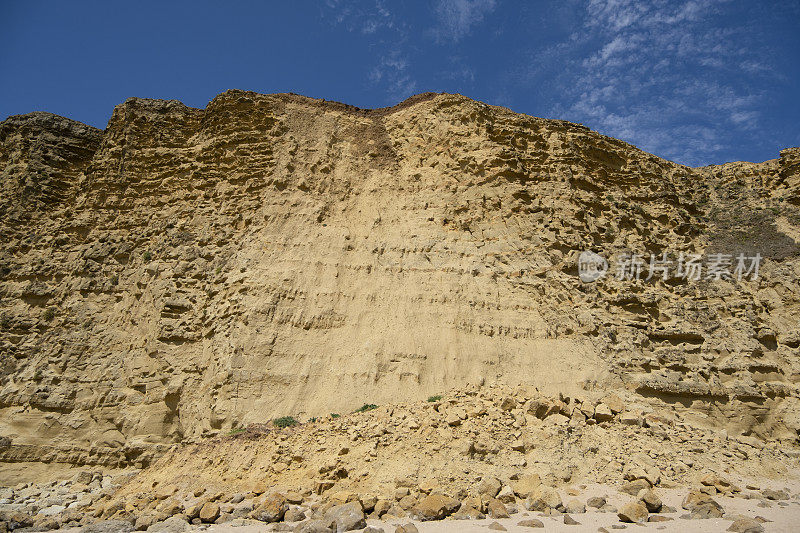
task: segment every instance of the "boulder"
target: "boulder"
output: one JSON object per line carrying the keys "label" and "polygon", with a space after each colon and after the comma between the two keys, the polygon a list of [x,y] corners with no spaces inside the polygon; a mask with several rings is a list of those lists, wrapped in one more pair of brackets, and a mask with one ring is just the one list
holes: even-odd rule
{"label": "boulder", "polygon": [[213,523],[220,515],[220,508],[218,504],[214,502],[206,502],[200,510],[198,517],[203,523]]}
{"label": "boulder", "polygon": [[508,511],[503,503],[493,497],[488,503],[488,513],[491,518],[499,519],[508,518],[510,517]]}
{"label": "boulder", "polygon": [[353,501],[348,503],[337,505],[331,508],[325,513],[324,522],[332,529],[338,533],[366,528],[366,521],[361,504],[357,501]]}
{"label": "boulder", "polygon": [[250,514],[250,517],[260,521],[269,523],[282,521],[285,513],[288,509],[288,504],[286,498],[280,494],[274,493],[262,499]]}
{"label": "boulder", "polygon": [[652,513],[656,513],[660,512],[663,504],[659,496],[651,489],[646,489],[641,491],[638,495],[639,500],[644,503],[648,511]]}
{"label": "boulder", "polygon": [[727,530],[736,533],[764,533],[764,526],[756,520],[751,518],[743,518],[738,519],[731,524]]}
{"label": "boulder", "polygon": [[492,477],[483,477],[476,487],[477,493],[483,496],[490,498],[495,498],[501,490],[502,485],[500,481],[496,478]]}
{"label": "boulder", "polygon": [[724,513],[723,508],[710,496],[697,490],[692,490],[687,494],[682,503],[682,508],[690,511],[693,518],[721,518]]}
{"label": "boulder", "polygon": [[442,519],[457,511],[461,504],[458,500],[449,497],[441,494],[431,494],[422,499],[413,509],[411,513],[412,517],[419,520],[425,521]]}
{"label": "boulder", "polygon": [[644,503],[636,501],[638,502],[630,502],[622,506],[619,510],[617,514],[621,521],[632,523],[641,523],[646,522],[648,515],[648,511]]}

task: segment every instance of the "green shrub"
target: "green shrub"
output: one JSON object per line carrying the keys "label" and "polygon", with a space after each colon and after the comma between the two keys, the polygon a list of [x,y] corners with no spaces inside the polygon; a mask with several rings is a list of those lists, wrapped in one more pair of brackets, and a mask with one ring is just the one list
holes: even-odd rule
{"label": "green shrub", "polygon": [[364,412],[376,409],[378,406],[374,404],[365,404],[359,408],[355,411],[357,413]]}
{"label": "green shrub", "polygon": [[246,432],[246,428],[236,428],[227,433],[228,436],[232,436],[240,434]]}
{"label": "green shrub", "polygon": [[283,428],[294,426],[298,424],[297,420],[291,416],[282,416],[284,417],[277,418],[273,420],[273,423],[276,427]]}
{"label": "green shrub", "polygon": [[46,321],[50,321],[54,319],[55,317],[55,311],[51,308],[47,308],[43,313],[42,318]]}
{"label": "green shrub", "polygon": [[340,414],[336,413],[332,413],[330,414],[331,418],[335,419],[340,417]]}
{"label": "green shrub", "polygon": [[442,397],[441,395],[433,395],[428,398],[427,401],[432,403],[435,402],[439,401],[443,398]]}
{"label": "green shrub", "polygon": [[143,256],[144,261],[150,261],[152,258],[152,256],[150,252],[149,251],[145,251],[143,255]]}
{"label": "green shrub", "polygon": [[309,420],[310,423],[315,423],[317,421],[317,417],[311,417]]}

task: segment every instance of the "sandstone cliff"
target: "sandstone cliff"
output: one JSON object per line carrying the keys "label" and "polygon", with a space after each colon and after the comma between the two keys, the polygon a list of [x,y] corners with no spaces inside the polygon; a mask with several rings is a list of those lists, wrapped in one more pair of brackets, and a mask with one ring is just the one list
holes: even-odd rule
{"label": "sandstone cliff", "polygon": [[[45,112],[12,117],[0,124],[0,232],[3,244],[0,256],[0,461],[47,461],[112,465],[147,464],[170,445],[291,414],[298,418],[350,411],[362,404],[414,400],[471,382],[535,385],[543,394],[597,397],[610,391],[733,433],[796,443],[800,426],[800,323],[800,148],[790,148],[773,161],[692,168],[669,162],[573,123],[535,118],[448,94],[422,94],[388,109],[368,110],[291,95],[227,91],[199,110],[174,101],[130,99],[116,108],[104,132]],[[759,251],[764,257],[758,280],[682,283],[605,279],[587,285],[577,277],[577,253],[586,248],[608,255],[626,250],[645,252]]]}

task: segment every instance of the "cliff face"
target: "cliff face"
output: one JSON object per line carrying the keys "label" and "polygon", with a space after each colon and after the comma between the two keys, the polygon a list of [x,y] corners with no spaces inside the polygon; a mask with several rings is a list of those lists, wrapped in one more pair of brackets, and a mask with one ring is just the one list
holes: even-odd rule
{"label": "cliff face", "polygon": [[[572,123],[533,118],[450,94],[422,94],[392,108],[369,111],[298,96],[228,91],[200,110],[172,101],[130,99],[116,108],[105,132],[43,112],[13,117],[0,124],[0,235],[0,349],[2,353],[0,396],[0,461],[39,460],[76,463],[147,464],[168,445],[284,415],[307,416],[349,411],[362,404],[418,399],[467,382],[531,383],[547,394],[589,395],[615,389],[661,409],[676,409],[734,433],[796,441],[800,428],[799,373],[800,148],[785,149],[778,160],[695,168],[674,164]],[[680,253],[758,251],[763,257],[759,280],[679,282],[618,280],[611,276],[586,284],[577,277],[577,253],[588,248],[609,257],[622,251]]]}

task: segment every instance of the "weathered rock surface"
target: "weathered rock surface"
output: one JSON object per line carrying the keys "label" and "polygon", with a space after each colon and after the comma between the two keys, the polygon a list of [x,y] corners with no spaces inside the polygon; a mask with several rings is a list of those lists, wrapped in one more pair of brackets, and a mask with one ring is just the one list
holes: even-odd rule
{"label": "weathered rock surface", "polygon": [[[290,413],[301,420],[350,411],[363,404],[418,400],[470,383],[538,386],[523,402],[506,394],[488,414],[473,404],[440,412],[442,425],[408,419],[421,433],[453,431],[472,460],[506,454],[489,441],[467,436],[476,418],[507,418],[519,434],[509,441],[509,462],[539,446],[538,437],[519,430],[532,424],[595,427],[623,425],[631,431],[669,432],[679,418],[739,439],[732,454],[759,454],[751,440],[796,446],[800,427],[798,299],[800,212],[800,148],[789,148],[773,161],[692,168],[669,162],[576,124],[521,115],[456,95],[424,94],[387,109],[369,111],[298,96],[227,91],[199,110],[177,102],[132,98],[116,108],[104,132],[45,112],[11,117],[0,124],[0,462],[36,461],[145,467],[176,443],[217,436]],[[585,248],[611,255],[624,250],[680,253],[759,251],[763,257],[759,280],[666,283],[657,278],[637,283],[609,276],[590,285],[579,281],[576,254]],[[348,476],[334,469],[316,473],[321,489]],[[286,452],[269,470],[307,468]],[[392,445],[393,434],[382,435],[377,448]]]}

